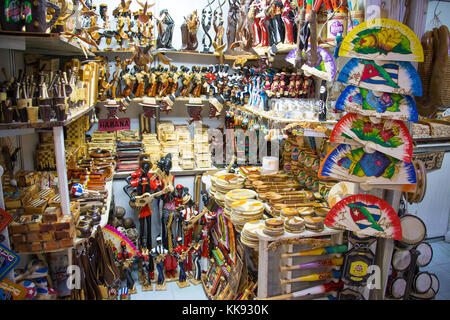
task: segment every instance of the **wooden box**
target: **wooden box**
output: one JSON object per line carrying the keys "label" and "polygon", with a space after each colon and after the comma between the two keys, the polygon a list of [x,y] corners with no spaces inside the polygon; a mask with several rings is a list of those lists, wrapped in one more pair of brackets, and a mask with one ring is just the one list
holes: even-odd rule
{"label": "wooden box", "polygon": [[54,241],[49,241],[43,242],[43,247],[44,251],[52,251],[60,248],[61,246],[61,244],[59,240],[52,240]]}
{"label": "wooden box", "polygon": [[42,251],[42,242],[33,242],[29,244],[29,249],[27,250],[30,250],[32,252]]}

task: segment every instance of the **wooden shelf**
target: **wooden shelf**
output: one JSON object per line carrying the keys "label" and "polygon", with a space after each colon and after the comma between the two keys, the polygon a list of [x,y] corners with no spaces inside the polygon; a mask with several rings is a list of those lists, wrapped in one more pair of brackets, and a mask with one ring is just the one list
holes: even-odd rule
{"label": "wooden shelf", "polygon": [[[170,173],[175,176],[187,176],[201,174],[205,172],[210,171],[219,170],[219,168],[213,167],[209,168],[197,168],[189,170],[179,169],[171,170]],[[124,179],[134,171],[126,171],[124,172],[116,172],[114,175],[114,179]],[[154,173],[154,171],[150,171],[150,173]]]}
{"label": "wooden shelf", "polygon": [[[6,31],[0,31],[0,48],[8,49],[25,50],[29,53],[47,55],[70,56],[84,56],[84,51],[81,46],[83,46],[74,38],[70,42],[66,39],[58,34],[48,33],[22,32]],[[88,56],[94,56],[90,51],[86,49]]]}
{"label": "wooden shelf", "polygon": [[41,120],[33,123],[29,122],[23,123],[25,122],[0,123],[0,130],[22,129],[29,128],[49,128],[61,126],[65,126],[78,119],[84,115],[88,113],[94,109],[94,105],[89,108],[86,108],[76,111],[65,120],[63,121],[53,120],[49,122],[45,122]]}
{"label": "wooden shelf", "polygon": [[345,230],[338,230],[329,228],[326,226],[324,226],[324,230],[320,232],[315,232],[307,230],[303,231],[303,232],[298,234],[286,232],[282,235],[277,237],[267,236],[269,235],[264,234],[263,230],[257,230],[256,233],[258,237],[259,240],[269,241],[273,241],[291,238],[307,238],[325,236],[334,235],[345,232],[343,231]]}
{"label": "wooden shelf", "polygon": [[289,118],[283,118],[277,117],[270,115],[268,111],[259,110],[254,107],[248,105],[240,106],[232,104],[227,102],[227,106],[240,110],[244,112],[248,112],[253,114],[256,116],[264,118],[270,120],[282,123],[291,123],[304,122],[317,123],[327,125],[333,125],[337,123],[337,121],[333,120],[324,121],[310,120],[298,118],[293,119]]}

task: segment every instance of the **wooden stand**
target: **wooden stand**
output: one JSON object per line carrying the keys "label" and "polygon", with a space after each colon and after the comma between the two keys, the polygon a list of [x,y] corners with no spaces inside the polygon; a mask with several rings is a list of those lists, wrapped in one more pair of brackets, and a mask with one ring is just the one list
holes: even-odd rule
{"label": "wooden stand", "polygon": [[142,285],[142,291],[153,291],[153,284],[148,284],[150,285]]}
{"label": "wooden stand", "polygon": [[202,281],[200,280],[190,279],[189,281],[192,285],[196,286],[200,284]]}
{"label": "wooden stand", "polygon": [[136,288],[134,285],[133,288],[129,290],[129,295],[132,294],[136,294],[137,292]]}
{"label": "wooden stand", "polygon": [[181,281],[176,281],[178,286],[181,288],[189,287],[190,285],[188,281],[180,282]]}
{"label": "wooden stand", "polygon": [[155,290],[158,291],[163,291],[167,290],[166,283],[166,281],[161,285],[156,284],[156,286]]}

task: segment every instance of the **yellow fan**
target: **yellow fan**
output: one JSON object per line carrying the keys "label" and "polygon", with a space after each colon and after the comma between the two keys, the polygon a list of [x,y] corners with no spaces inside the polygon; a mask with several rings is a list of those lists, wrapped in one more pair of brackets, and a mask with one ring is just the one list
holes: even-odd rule
{"label": "yellow fan", "polygon": [[362,23],[355,27],[344,39],[339,50],[339,56],[351,57],[372,60],[416,61],[420,62],[424,61],[424,55],[422,46],[416,34],[407,26],[397,21],[388,19],[373,19]]}

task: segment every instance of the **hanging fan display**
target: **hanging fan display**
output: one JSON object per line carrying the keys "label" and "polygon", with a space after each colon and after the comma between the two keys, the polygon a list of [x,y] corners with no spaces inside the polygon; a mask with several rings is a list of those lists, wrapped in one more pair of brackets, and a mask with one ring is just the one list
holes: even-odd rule
{"label": "hanging fan display", "polygon": [[[336,65],[334,60],[331,54],[325,49],[319,46],[317,47],[318,57],[318,63],[314,66],[309,65],[307,61],[304,65],[303,63],[302,69],[307,76],[313,75],[325,80],[333,82],[335,77],[336,71]],[[296,53],[297,49],[294,49],[286,56],[285,60],[295,66],[295,61]],[[310,46],[308,49],[303,55],[308,57],[310,50]]]}
{"label": "hanging fan display", "polygon": [[360,88],[350,85],[345,88],[336,101],[334,108],[337,110],[357,113],[366,116],[371,116],[390,119],[395,119],[405,121],[418,122],[418,111],[414,100],[411,96],[370,90],[365,88]]}
{"label": "hanging fan display", "polygon": [[103,234],[105,243],[110,245],[114,252],[121,252],[121,243],[124,242],[126,246],[127,252],[133,255],[133,256],[137,254],[138,250],[132,242],[128,238],[115,228],[109,225],[105,225],[102,229]]}
{"label": "hanging fan display", "polygon": [[367,117],[351,113],[341,118],[332,131],[329,141],[333,143],[343,143],[355,146],[365,146],[368,148],[376,150],[408,163],[412,161],[413,143],[412,138],[408,129],[403,122],[398,120],[380,119],[377,120]]}
{"label": "hanging fan display", "polygon": [[385,201],[375,196],[366,194],[357,194],[345,198],[332,207],[324,221],[325,225],[336,228],[348,230],[364,235],[398,240],[402,240],[402,230],[400,220],[397,214],[391,206]]}
{"label": "hanging fan display", "polygon": [[400,61],[377,61],[352,58],[342,69],[338,77],[338,81],[351,85],[372,90],[418,96],[422,96],[422,86],[420,78],[415,68],[410,62]]}
{"label": "hanging fan display", "polygon": [[374,60],[416,61],[420,62],[424,61],[424,55],[421,43],[415,33],[407,26],[397,21],[389,19],[373,19],[364,22],[358,25],[350,31],[344,39],[339,50],[339,56],[360,58]]}
{"label": "hanging fan display", "polygon": [[349,181],[363,183],[370,185],[410,185],[401,190],[415,190],[416,179],[416,175],[414,167],[412,163],[407,163],[380,152],[376,151],[371,153],[364,150],[364,146],[355,148],[347,144],[340,144],[331,151],[322,162],[318,174],[318,178],[332,178]]}

